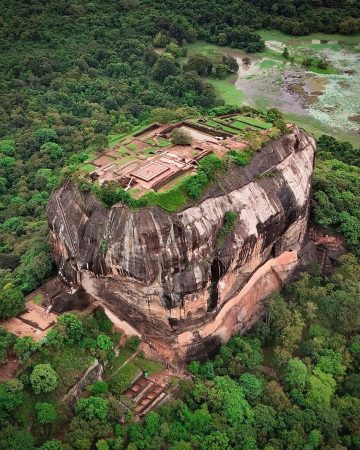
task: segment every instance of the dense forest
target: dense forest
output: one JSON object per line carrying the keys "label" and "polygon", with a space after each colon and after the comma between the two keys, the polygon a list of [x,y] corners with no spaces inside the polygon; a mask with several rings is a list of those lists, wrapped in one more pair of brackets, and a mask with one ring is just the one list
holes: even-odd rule
{"label": "dense forest", "polygon": [[[183,65],[187,43],[201,40],[254,52],[261,51],[265,45],[255,30],[265,27],[296,35],[319,32],[351,34],[360,31],[360,3],[355,0],[257,0],[191,1],[114,0],[93,2],[2,0],[0,20],[0,319],[11,317],[24,308],[24,296],[35,289],[54,272],[48,241],[48,228],[44,211],[51,191],[79,167],[92,151],[106,148],[110,135],[121,135],[140,125],[163,119],[168,121],[199,114],[213,114],[223,103],[206,77],[220,77],[235,70],[232,61],[206,61],[196,58]],[[247,336],[233,338],[212,361],[190,363],[193,382],[183,383],[180,398],[149,414],[143,423],[135,423],[129,416],[125,427],[119,427],[116,406],[109,401],[109,386],[90,386],[88,400],[76,405],[74,411],[63,410],[50,394],[57,386],[58,374],[46,366],[51,354],[81,355],[85,360],[88,352],[106,360],[117,340],[102,316],[83,322],[75,317],[66,317],[41,350],[30,340],[21,341],[0,328],[0,361],[11,347],[21,356],[36,353],[35,360],[28,361],[20,378],[0,384],[0,450],[60,450],[96,448],[100,450],[125,448],[129,450],[169,448],[173,450],[200,449],[360,449],[360,284],[359,264],[360,216],[360,151],[348,143],[341,143],[326,135],[318,140],[319,153],[314,178],[312,220],[326,228],[344,234],[349,251],[332,277],[324,278],[314,270],[286,288],[284,294],[267,299],[265,316]],[[41,385],[44,373],[49,384]]]}

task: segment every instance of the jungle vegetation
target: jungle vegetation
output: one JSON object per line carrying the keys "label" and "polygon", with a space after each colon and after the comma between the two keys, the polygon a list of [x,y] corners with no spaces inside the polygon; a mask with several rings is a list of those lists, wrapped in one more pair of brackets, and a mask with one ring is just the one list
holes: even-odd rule
{"label": "jungle vegetation", "polygon": [[[183,64],[187,43],[200,40],[254,52],[263,50],[264,44],[256,30],[266,27],[297,35],[317,32],[354,34],[360,30],[360,3],[352,0],[225,0],[165,1],[139,0],[106,0],[83,2],[72,0],[1,0],[0,20],[0,320],[14,316],[24,308],[24,296],[38,287],[54,270],[47,239],[48,229],[44,211],[51,191],[88,159],[90,153],[106,147],[110,141],[154,120],[168,121],[218,111],[222,104],[207,77],[221,77],[235,70],[234,61],[210,61],[197,57]],[[140,424],[129,414],[124,427],[119,425],[119,413],[110,391],[128,386],[129,378],[110,385],[89,385],[88,394],[69,410],[60,400],[71,379],[75,359],[79,369],[85,369],[97,356],[100,360],[111,359],[119,337],[112,333],[104,316],[87,319],[67,315],[59,321],[59,327],[48,335],[45,345],[39,346],[30,339],[17,338],[0,327],[0,361],[5,361],[9,350],[16,352],[23,362],[18,378],[0,384],[0,449],[13,450],[162,449],[182,450],[193,449],[354,449],[360,449],[360,286],[359,261],[349,253],[330,278],[321,277],[315,269],[287,287],[283,293],[267,299],[265,316],[247,336],[233,338],[211,361],[190,363],[193,382],[182,384],[180,397],[148,415]],[[343,234],[350,250],[357,256],[360,236],[360,196],[359,149],[323,135],[318,141],[319,149],[314,185],[312,219],[323,227]],[[213,171],[209,164],[187,194],[196,199]],[[233,161],[241,166],[247,162],[234,153]],[[229,217],[225,225],[231,233],[231,221]]]}

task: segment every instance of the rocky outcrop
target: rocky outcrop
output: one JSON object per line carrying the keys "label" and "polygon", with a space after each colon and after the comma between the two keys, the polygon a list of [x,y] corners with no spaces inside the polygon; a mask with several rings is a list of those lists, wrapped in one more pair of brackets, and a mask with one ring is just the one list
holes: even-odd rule
{"label": "rocky outcrop", "polygon": [[[120,203],[107,210],[90,193],[81,193],[71,180],[52,195],[48,207],[48,215],[55,257],[61,277],[71,284],[81,286],[119,317],[126,320],[161,350],[188,359],[209,351],[234,333],[247,328],[261,308],[260,300],[273,291],[279,289],[297,264],[297,253],[302,244],[307,228],[310,192],[315,150],[315,141],[303,131],[295,127],[292,132],[264,147],[247,167],[233,167],[208,190],[200,201],[175,214],[168,213],[157,207],[130,210]],[[218,232],[223,227],[227,211],[238,214],[234,226],[219,245]]]}

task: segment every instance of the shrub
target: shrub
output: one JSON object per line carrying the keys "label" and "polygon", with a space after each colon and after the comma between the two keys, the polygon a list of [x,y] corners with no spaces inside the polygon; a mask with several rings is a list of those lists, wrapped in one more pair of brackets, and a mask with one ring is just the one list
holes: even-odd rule
{"label": "shrub", "polygon": [[214,176],[220,171],[224,169],[224,161],[215,155],[211,154],[203,158],[199,163],[199,172],[205,172],[205,173],[210,180],[213,180]]}
{"label": "shrub", "polygon": [[97,450],[109,450],[110,448],[106,440],[104,439],[99,440],[96,444],[96,446]]}
{"label": "shrub", "polygon": [[30,381],[34,391],[36,394],[45,393],[53,391],[56,387],[58,382],[58,377],[56,373],[52,368],[50,364],[40,364],[35,366],[30,376]]}
{"label": "shrub", "polygon": [[0,364],[4,362],[6,359],[8,350],[11,346],[15,340],[15,336],[11,333],[9,333],[5,328],[1,327],[0,327]]}
{"label": "shrub", "polygon": [[241,152],[233,150],[228,153],[228,154],[231,161],[237,165],[242,166],[243,166],[247,165],[250,161],[252,156],[252,152],[248,150]]}
{"label": "shrub", "polygon": [[25,306],[24,296],[20,290],[16,288],[11,288],[7,289],[2,289],[0,292],[0,320],[5,320],[11,317],[15,316],[24,310]]}
{"label": "shrub", "polygon": [[19,356],[23,359],[30,356],[30,355],[36,351],[39,347],[38,343],[31,337],[30,336],[26,336],[21,338],[17,338],[16,342],[14,346],[14,349]]}
{"label": "shrub", "polygon": [[190,133],[180,128],[176,128],[172,131],[171,136],[171,142],[175,145],[191,145],[192,139]]}
{"label": "shrub", "polygon": [[7,381],[0,384],[0,406],[1,416],[5,415],[10,412],[14,410],[22,403],[23,399],[23,384],[20,380],[15,379]]}
{"label": "shrub", "polygon": [[110,338],[107,336],[103,334],[99,334],[96,339],[96,343],[97,347],[101,350],[109,350],[112,348],[113,344]]}
{"label": "shrub", "polygon": [[44,424],[53,423],[56,419],[57,415],[56,413],[56,409],[54,405],[46,402],[42,402],[40,403],[36,403],[35,408],[37,411],[37,417],[38,421],[40,424]]}
{"label": "shrub", "polygon": [[187,184],[186,187],[186,191],[189,197],[196,200],[200,199],[201,196],[209,182],[209,180],[205,172],[197,172],[199,173],[195,175],[189,179]]}
{"label": "shrub", "polygon": [[132,377],[128,374],[119,373],[114,376],[114,378],[110,381],[109,386],[109,388],[111,392],[115,395],[122,395],[125,391],[131,387],[132,379]]}
{"label": "shrub", "polygon": [[39,450],[62,450],[63,446],[61,441],[57,440],[49,440],[51,441],[46,441],[40,448],[39,446]]}
{"label": "shrub", "polygon": [[77,315],[70,313],[66,313],[58,318],[58,323],[63,326],[65,336],[70,344],[80,341],[83,335],[83,325],[80,319]]}
{"label": "shrub", "polygon": [[86,388],[93,396],[99,396],[108,392],[108,384],[104,381],[99,380],[94,382]]}
{"label": "shrub", "polygon": [[111,331],[113,326],[113,324],[106,314],[102,309],[97,309],[94,314],[96,320],[100,331],[107,333]]}
{"label": "shrub", "polygon": [[229,211],[225,213],[224,218],[224,222],[217,235],[216,241],[216,245],[217,247],[221,246],[227,236],[231,233],[234,228],[236,220],[238,216],[236,212],[230,211]]}
{"label": "shrub", "polygon": [[105,421],[107,417],[108,413],[108,404],[107,400],[103,399],[102,397],[91,396],[87,398],[81,398],[77,403],[75,409],[76,414],[80,417],[90,421],[90,420],[97,419],[101,421]]}
{"label": "shrub", "polygon": [[128,341],[127,344],[128,348],[134,352],[137,350],[140,344],[141,340],[138,336],[131,336]]}

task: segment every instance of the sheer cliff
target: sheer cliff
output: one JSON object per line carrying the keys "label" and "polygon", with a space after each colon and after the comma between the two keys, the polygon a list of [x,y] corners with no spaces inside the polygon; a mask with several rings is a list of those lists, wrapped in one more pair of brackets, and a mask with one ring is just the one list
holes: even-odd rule
{"label": "sheer cliff", "polygon": [[[208,352],[233,334],[249,327],[261,309],[261,300],[270,293],[279,289],[298,263],[298,253],[307,231],[310,192],[315,150],[314,140],[303,131],[295,127],[292,132],[269,144],[256,154],[249,165],[244,167],[232,166],[204,195],[200,201],[177,213],[168,213],[154,206],[132,211],[120,203],[106,210],[91,193],[81,193],[73,182],[69,181],[52,195],[48,207],[48,215],[54,252],[60,275],[73,285],[82,287],[100,301],[117,316],[127,321],[164,353],[187,359]],[[221,232],[229,212],[234,213],[235,223],[225,234]]]}

